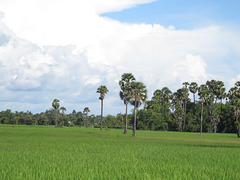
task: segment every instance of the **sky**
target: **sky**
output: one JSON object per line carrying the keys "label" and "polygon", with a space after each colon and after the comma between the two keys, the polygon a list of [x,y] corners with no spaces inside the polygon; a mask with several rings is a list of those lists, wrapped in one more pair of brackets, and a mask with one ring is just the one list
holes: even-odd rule
{"label": "sky", "polygon": [[73,109],[77,111],[83,111],[85,107],[89,107],[92,114],[100,114],[100,104],[96,90],[101,85],[106,85],[109,91],[104,100],[104,115],[110,114],[114,115],[120,112],[124,113],[125,107],[119,96],[120,89],[118,83],[123,73],[133,73],[137,81],[142,81],[148,88],[148,99],[151,99],[153,92],[166,86],[175,91],[182,87],[183,82],[196,82],[200,85],[211,79],[222,80],[228,90],[236,81],[240,80],[240,37],[239,33],[240,27],[240,13],[238,9],[240,1],[236,0],[197,0],[193,1],[185,0],[57,0],[0,0],[0,110],[25,111],[29,110],[34,113],[44,112],[51,108],[52,101],[56,98],[60,100],[60,105],[66,107],[67,113],[71,113]]}

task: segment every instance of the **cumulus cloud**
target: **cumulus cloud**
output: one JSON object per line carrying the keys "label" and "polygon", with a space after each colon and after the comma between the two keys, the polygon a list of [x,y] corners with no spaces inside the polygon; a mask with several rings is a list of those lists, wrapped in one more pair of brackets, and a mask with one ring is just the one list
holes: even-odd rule
{"label": "cumulus cloud", "polygon": [[207,79],[214,77],[220,78],[237,77],[236,70],[232,69],[232,65],[239,66],[236,60],[226,63],[225,58],[229,56],[240,57],[240,39],[237,32],[215,25],[203,28],[190,30],[176,30],[172,27],[165,27],[158,24],[126,24],[101,16],[101,13],[116,11],[146,3],[153,2],[153,0],[125,0],[121,1],[113,0],[93,0],[89,1],[65,0],[58,1],[54,0],[26,0],[18,1],[11,0],[0,3],[0,51],[0,89],[2,93],[0,99],[2,107],[38,111],[43,111],[51,107],[51,101],[58,97],[66,108],[81,110],[86,106],[90,107],[92,113],[98,113],[99,104],[96,89],[101,85],[106,85],[110,91],[106,96],[106,114],[114,114],[124,110],[123,104],[119,98],[119,89],[118,82],[122,73],[132,72],[138,81],[143,81],[147,86],[150,99],[154,90],[167,86],[173,90],[181,87],[183,81],[196,81],[203,84]]}

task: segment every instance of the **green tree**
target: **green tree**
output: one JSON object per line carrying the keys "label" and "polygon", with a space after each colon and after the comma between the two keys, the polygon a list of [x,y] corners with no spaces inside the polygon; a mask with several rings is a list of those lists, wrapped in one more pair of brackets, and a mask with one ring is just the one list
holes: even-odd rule
{"label": "green tree", "polygon": [[128,118],[127,119],[128,115],[128,104],[134,97],[134,90],[132,88],[132,82],[136,81],[135,80],[134,75],[133,77],[132,73],[125,73],[121,76],[121,80],[119,81],[120,89],[121,87],[120,93],[120,97],[122,101],[123,99],[125,106],[126,104],[126,108],[125,123],[124,134],[127,134]]}
{"label": "green tree", "polygon": [[209,94],[209,91],[206,85],[205,84],[201,85],[198,89],[198,94],[200,98],[201,108],[200,128],[200,134],[202,134],[203,126],[203,106],[207,99]]}
{"label": "green tree", "polygon": [[230,106],[233,109],[235,118],[235,124],[237,131],[237,136],[240,137],[240,124],[239,120],[240,110],[240,81],[237,81],[235,84],[235,86],[229,90],[228,95]]}
{"label": "green tree", "polygon": [[86,127],[88,127],[88,114],[90,111],[91,110],[87,107],[85,107],[83,113],[85,114],[86,118]]}
{"label": "green tree", "polygon": [[184,82],[183,85],[184,85],[183,90],[184,90],[183,93],[184,91],[183,96],[184,102],[183,100],[184,104],[184,111],[183,126],[183,131],[185,131],[186,121],[186,117],[187,103],[188,98],[189,94],[188,88],[189,84],[188,82]]}
{"label": "green tree", "polygon": [[60,109],[61,111],[62,116],[61,119],[61,125],[63,128],[64,124],[64,119],[65,111],[67,111],[65,107],[60,107],[59,111]]}
{"label": "green tree", "polygon": [[58,125],[58,118],[57,118],[60,105],[59,102],[61,102],[57,99],[54,99],[52,103],[52,106],[55,111],[55,127],[59,126]]}
{"label": "green tree", "polygon": [[169,109],[169,107],[165,108],[166,104],[168,105],[171,98],[172,93],[169,89],[168,87],[163,87],[161,91],[162,93],[162,125],[165,121],[165,113],[166,115],[165,111],[167,111],[164,109]]}
{"label": "green tree", "polygon": [[[158,89],[155,91],[154,92],[152,99],[152,100],[156,101],[160,106],[161,104],[162,110],[162,117],[161,126],[165,121],[165,109],[169,109],[169,106],[168,105],[171,98],[172,93],[171,90],[170,91],[168,87],[164,87],[160,90]],[[167,108],[164,107],[167,106]]]}
{"label": "green tree", "polygon": [[147,90],[145,85],[141,82],[132,82],[132,88],[135,89],[135,97],[134,101],[131,102],[132,105],[134,105],[134,117],[133,130],[133,134],[132,134],[135,138],[136,136],[136,124],[137,114],[137,110],[141,105],[141,104],[146,102],[147,98]]}
{"label": "green tree", "polygon": [[103,101],[105,97],[105,94],[107,94],[108,90],[106,86],[105,85],[101,85],[97,90],[97,93],[100,93],[100,97],[99,98],[101,101],[101,131],[102,129],[102,125],[103,111]]}
{"label": "green tree", "polygon": [[192,94],[193,92],[194,105],[195,103],[195,94],[197,93],[198,89],[198,84],[196,82],[192,82],[189,86],[189,89]]}
{"label": "green tree", "polygon": [[172,96],[171,108],[173,112],[174,117],[176,120],[176,129],[181,132],[183,131],[183,124],[182,119],[184,111],[183,104],[183,94],[182,96],[183,92],[183,89],[181,88],[182,89],[178,89],[176,93],[175,91]]}
{"label": "green tree", "polygon": [[214,102],[212,105],[212,113],[211,120],[212,128],[211,132],[212,130],[215,134],[217,131],[217,126],[219,122],[219,116],[216,111],[216,106],[217,100],[221,100],[221,99],[223,96],[225,92],[224,83],[222,81],[210,80],[212,81],[207,81],[206,84],[207,85]]}

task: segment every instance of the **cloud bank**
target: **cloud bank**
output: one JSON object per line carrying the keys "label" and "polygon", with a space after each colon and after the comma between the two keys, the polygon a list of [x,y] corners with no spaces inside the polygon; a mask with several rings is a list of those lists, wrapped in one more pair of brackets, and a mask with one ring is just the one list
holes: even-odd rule
{"label": "cloud bank", "polygon": [[105,114],[115,114],[119,112],[124,112],[124,106],[119,97],[119,89],[118,82],[122,74],[126,72],[132,72],[138,81],[142,81],[146,84],[149,91],[148,96],[151,97],[154,90],[167,86],[173,90],[182,87],[181,83],[185,81],[203,83],[207,80],[213,78],[219,79],[231,83],[239,78],[238,70],[240,66],[237,60],[240,56],[240,38],[237,32],[229,28],[214,25],[202,28],[190,30],[176,30],[172,27],[165,27],[158,24],[126,24],[101,16],[101,13],[119,11],[141,4],[153,2],[152,0],[125,0],[121,1],[113,0],[93,0],[89,1],[63,0],[59,1],[53,0],[26,0],[20,1],[10,0],[6,2],[0,2],[0,78],[0,104],[3,109],[24,110],[29,110],[33,112],[40,112],[50,108],[52,100],[56,98],[60,99],[62,105],[66,107],[69,113],[74,109],[81,112],[85,106],[90,107],[92,113],[99,114],[99,100],[95,90],[101,85],[106,85],[110,92],[106,95],[105,106]]}

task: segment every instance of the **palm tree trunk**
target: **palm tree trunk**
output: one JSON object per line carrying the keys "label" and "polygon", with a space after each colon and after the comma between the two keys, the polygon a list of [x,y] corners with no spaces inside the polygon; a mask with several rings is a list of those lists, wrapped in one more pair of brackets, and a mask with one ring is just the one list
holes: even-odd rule
{"label": "palm tree trunk", "polygon": [[59,126],[58,125],[57,118],[57,110],[55,110],[55,121],[56,119],[55,127]]}
{"label": "palm tree trunk", "polygon": [[195,105],[195,93],[193,93],[194,103]]}
{"label": "palm tree trunk", "polygon": [[221,97],[221,112],[220,121],[221,123],[222,117],[222,101],[223,99]]}
{"label": "palm tree trunk", "polygon": [[202,129],[203,115],[203,103],[202,103],[201,116],[201,120],[200,131],[200,135],[202,135]]}
{"label": "palm tree trunk", "polygon": [[162,106],[162,125],[164,121],[164,101],[163,99]]}
{"label": "palm tree trunk", "polygon": [[88,129],[88,113],[86,113],[86,126]]}
{"label": "palm tree trunk", "polygon": [[216,120],[218,119],[214,119],[215,117],[216,108],[217,98],[216,99],[214,105],[213,118],[213,123],[214,133],[216,133],[217,129],[217,123]]}
{"label": "palm tree trunk", "polygon": [[127,109],[128,105],[128,102],[126,102],[126,113],[125,126],[124,134],[127,134],[127,126],[128,124],[127,119],[127,115],[128,107]]}
{"label": "palm tree trunk", "polygon": [[218,132],[217,131],[217,122],[214,122],[214,133]]}
{"label": "palm tree trunk", "polygon": [[103,113],[103,99],[101,99],[101,131],[102,129],[102,125]]}
{"label": "palm tree trunk", "polygon": [[186,117],[186,100],[185,98],[184,105],[184,116],[183,129],[183,133],[185,131]]}
{"label": "palm tree trunk", "polygon": [[135,138],[136,136],[136,122],[137,108],[137,88],[135,88],[135,100],[134,113],[134,119],[133,130],[133,134],[132,134]]}

